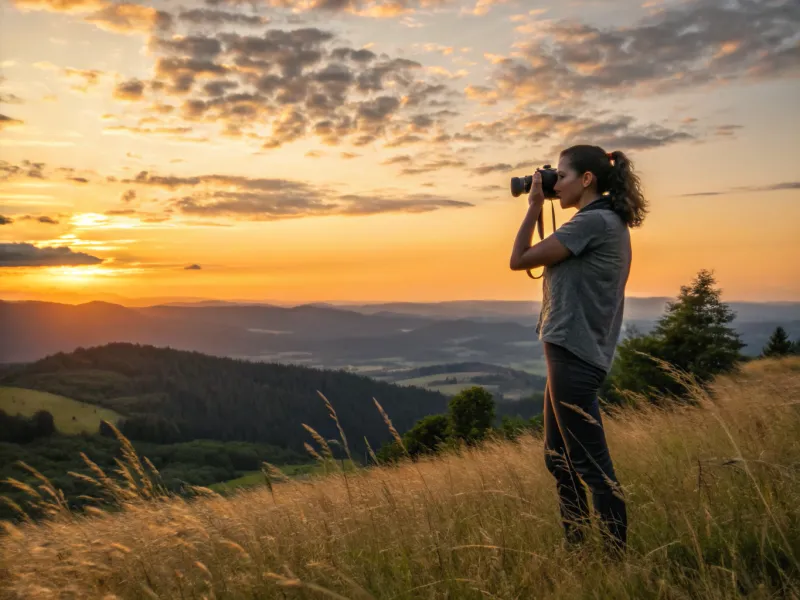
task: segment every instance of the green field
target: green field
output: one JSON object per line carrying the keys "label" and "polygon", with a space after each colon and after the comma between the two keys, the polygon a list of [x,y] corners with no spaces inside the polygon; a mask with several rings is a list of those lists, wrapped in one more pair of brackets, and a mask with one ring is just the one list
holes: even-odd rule
{"label": "green field", "polygon": [[395,381],[395,385],[428,387],[432,382],[444,380],[449,377],[454,377],[459,380],[459,383],[468,379],[474,376],[486,375],[491,373],[480,371],[473,371],[469,372],[463,372],[441,373],[414,378]]}
{"label": "green field", "polygon": [[30,416],[40,410],[46,410],[53,415],[56,428],[59,432],[67,434],[75,434],[83,432],[94,433],[98,431],[100,421],[104,420],[116,423],[122,416],[114,411],[50,393],[21,388],[0,386],[0,409],[11,415],[17,415]]}
{"label": "green field", "polygon": [[[214,491],[219,493],[230,492],[242,488],[246,488],[266,484],[265,477],[261,471],[251,471],[237,478],[223,482],[212,484],[208,487]],[[307,464],[279,465],[278,469],[286,476],[293,479],[313,475],[325,475],[325,468],[318,463],[305,463]],[[344,460],[344,470],[348,472],[356,470],[355,465],[348,460]],[[338,467],[333,467],[333,465],[329,465],[329,472],[335,471]]]}

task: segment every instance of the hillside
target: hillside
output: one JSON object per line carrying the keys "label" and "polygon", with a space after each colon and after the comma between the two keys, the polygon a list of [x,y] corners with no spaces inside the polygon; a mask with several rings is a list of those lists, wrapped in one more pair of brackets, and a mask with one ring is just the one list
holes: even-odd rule
{"label": "hillside", "polygon": [[517,443],[492,442],[479,449],[427,459],[401,467],[364,469],[313,480],[253,488],[228,498],[214,496],[196,500],[131,501],[124,511],[85,518],[60,517],[55,524],[11,528],[0,546],[0,597],[119,597],[315,598],[558,598],[793,598],[800,575],[800,483],[795,470],[800,461],[800,376],[800,359],[749,362],[739,374],[719,378],[714,384],[714,401],[697,394],[698,407],[623,410],[605,420],[609,442],[628,502],[631,527],[628,558],[619,564],[601,558],[594,538],[583,553],[563,549],[553,480],[541,460],[541,439],[526,436]]}
{"label": "hillside", "polygon": [[397,428],[403,432],[421,417],[446,411],[446,396],[420,388],[401,387],[346,372],[321,370],[298,366],[249,362],[169,349],[129,344],[110,344],[47,357],[32,364],[19,367],[0,376],[0,384],[49,392],[110,409],[125,416],[120,426],[131,439],[165,443],[202,439],[261,442],[302,451],[307,436],[301,424],[308,424],[330,439],[338,434],[317,391],[326,395],[337,411],[343,426],[352,432],[352,446],[362,454],[366,451],[364,437],[376,448],[389,439],[389,434],[373,402],[374,397],[392,414]]}
{"label": "hillside", "polygon": [[115,411],[78,401],[62,396],[34,390],[10,387],[0,387],[0,409],[11,415],[32,416],[37,410],[45,410],[53,414],[55,426],[58,431],[66,434],[87,433],[96,433],[99,428],[100,421],[104,420],[115,423],[120,419],[120,415]]}

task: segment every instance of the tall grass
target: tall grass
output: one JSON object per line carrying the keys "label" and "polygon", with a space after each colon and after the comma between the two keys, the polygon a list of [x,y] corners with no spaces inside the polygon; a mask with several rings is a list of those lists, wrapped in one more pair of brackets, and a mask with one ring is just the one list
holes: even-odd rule
{"label": "tall grass", "polygon": [[[710,395],[693,386],[697,406],[653,407],[621,410],[605,420],[615,466],[628,501],[630,524],[628,557],[619,563],[604,559],[597,533],[582,551],[562,547],[554,481],[544,467],[542,439],[525,435],[516,442],[491,441],[481,446],[393,467],[333,471],[327,476],[307,481],[284,481],[272,465],[265,466],[266,486],[223,498],[206,490],[206,497],[190,500],[165,496],[130,462],[138,459],[126,454],[126,471],[117,485],[117,510],[76,514],[57,509],[48,521],[9,526],[0,541],[0,598],[236,598],[504,598],[800,598],[800,480],[800,359],[750,362],[740,374],[718,378]],[[318,444],[320,460],[331,463],[329,442],[309,431]],[[150,490],[134,495],[133,486]]]}

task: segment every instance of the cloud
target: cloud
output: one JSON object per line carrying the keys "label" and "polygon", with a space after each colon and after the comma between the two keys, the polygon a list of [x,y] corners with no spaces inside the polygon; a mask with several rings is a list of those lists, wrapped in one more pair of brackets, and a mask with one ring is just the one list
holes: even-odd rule
{"label": "cloud", "polygon": [[190,264],[192,265],[185,266],[184,269],[185,270],[200,270],[203,268],[198,264]]}
{"label": "cloud", "polygon": [[472,172],[478,175],[484,175],[497,172],[504,173],[520,169],[534,168],[538,165],[544,165],[549,161],[543,160],[530,161],[520,162],[514,165],[506,163],[498,163],[490,165],[484,165],[470,169]]}
{"label": "cloud", "polygon": [[4,160],[0,160],[0,181],[4,181],[21,177],[25,177],[39,179],[45,179],[43,172],[45,168],[45,163],[39,162],[32,162],[26,159],[18,165],[10,163]]}
{"label": "cloud", "polygon": [[90,70],[70,68],[64,68],[63,72],[67,79],[78,79],[82,82],[70,86],[70,89],[82,93],[88,93],[89,90],[100,83],[100,78],[104,76],[104,72],[96,70]]}
{"label": "cloud", "polygon": [[[16,95],[12,93],[4,93],[0,92],[0,104],[22,104],[24,103],[23,99]],[[1,76],[0,81],[1,82],[3,78]]]}
{"label": "cloud", "polygon": [[227,24],[248,25],[255,26],[269,24],[270,18],[256,15],[247,15],[238,13],[219,10],[199,8],[181,12],[178,16],[178,20],[188,23],[199,25],[220,25]]}
{"label": "cloud", "polygon": [[441,158],[434,161],[430,161],[423,165],[415,167],[408,167],[404,168],[400,171],[400,175],[415,175],[438,171],[445,168],[461,168],[465,167],[467,163],[461,159]]}
{"label": "cloud", "polygon": [[128,34],[141,33],[149,33],[155,30],[166,30],[172,26],[173,20],[170,14],[151,7],[137,4],[123,2],[121,3],[107,3],[99,10],[85,17],[84,20],[102,29],[118,33]]}
{"label": "cloud", "polygon": [[493,5],[506,4],[510,1],[508,0],[477,0],[472,10],[467,9],[465,8],[461,10],[462,14],[471,14],[475,16],[482,16],[488,13]]}
{"label": "cloud", "polygon": [[72,266],[83,265],[92,265],[102,263],[102,259],[80,252],[74,252],[70,247],[38,247],[29,243],[10,243],[0,242],[0,267]]}
{"label": "cloud", "polygon": [[758,186],[749,186],[732,188],[722,191],[714,191],[689,193],[681,195],[685,197],[715,196],[742,193],[750,193],[795,190],[800,190],[800,181],[794,181]]}
{"label": "cloud", "polygon": [[386,165],[401,164],[408,164],[412,162],[412,158],[408,155],[401,155],[399,156],[395,156],[385,160],[380,164]]}
{"label": "cloud", "polygon": [[468,123],[465,128],[467,132],[489,140],[506,143],[521,142],[527,143],[550,140],[554,145],[554,151],[566,145],[589,142],[605,148],[609,151],[616,149],[635,150],[645,150],[680,142],[691,141],[696,137],[685,131],[654,124],[640,123],[630,116],[603,116],[603,118],[572,114],[540,112],[531,106],[522,106],[494,121]]}
{"label": "cloud", "polygon": [[[175,116],[191,124],[205,124],[219,130],[219,135],[259,143],[263,149],[275,149],[305,137],[315,137],[323,144],[334,146],[348,142],[360,147],[384,138],[397,145],[432,140],[437,131],[457,112],[443,110],[460,94],[423,69],[419,62],[340,45],[334,33],[311,26],[293,30],[269,29],[258,35],[227,31],[171,37],[152,36],[148,43],[148,49],[157,54],[153,78],[147,81],[134,80],[117,86],[115,97],[124,100],[147,100],[151,92],[158,104],[173,109],[163,101],[171,95],[181,103],[169,126],[176,127]],[[143,134],[163,132],[142,129],[140,125],[120,124],[108,127],[104,131]],[[223,19],[217,10],[209,15]]]}
{"label": "cloud", "polygon": [[6,225],[11,224],[15,221],[12,218],[1,215],[0,216],[0,225]]}
{"label": "cloud", "polygon": [[[428,9],[443,7],[454,4],[454,0],[266,0],[267,4],[276,8],[290,8],[295,12],[312,12],[329,13],[346,12],[364,17],[381,18],[392,18],[411,15],[421,8]],[[239,4],[240,0],[206,0],[210,5],[229,4]]]}
{"label": "cloud", "polygon": [[23,125],[25,123],[21,120],[15,119],[3,114],[0,114],[0,131],[14,127],[18,127]]}
{"label": "cloud", "polygon": [[78,12],[95,10],[104,6],[107,4],[107,0],[11,0],[12,4],[21,9],[26,10],[45,10],[55,12]]}
{"label": "cloud", "polygon": [[20,220],[29,220],[36,221],[43,224],[47,224],[56,225],[60,222],[51,217],[47,216],[40,216],[26,215],[18,219]]}
{"label": "cloud", "polygon": [[144,87],[144,83],[137,79],[132,79],[118,84],[115,88],[113,93],[113,97],[125,101],[140,101],[143,97]]}
{"label": "cloud", "polygon": [[200,217],[217,217],[221,216],[239,219],[271,220],[328,215],[341,215],[356,216],[392,212],[426,212],[444,208],[459,208],[472,207],[470,203],[432,195],[390,195],[385,193],[365,194],[341,194],[330,188],[297,181],[226,175],[207,175],[191,177],[163,176],[142,171],[133,179],[123,180],[124,184],[153,186],[180,192],[169,201],[171,206],[185,215]]}
{"label": "cloud", "polygon": [[800,47],[797,43],[796,33],[800,27],[800,5],[794,0],[723,2],[716,0],[698,0],[688,3],[675,3],[635,23],[611,27],[598,27],[571,20],[536,22],[536,35],[516,44],[518,58],[509,58],[498,62],[493,85],[500,98],[514,98],[554,105],[568,101],[574,103],[605,96],[613,99],[626,92],[644,96],[723,85],[736,81],[754,81],[794,76],[800,74]]}
{"label": "cloud", "polygon": [[[112,209],[104,212],[105,216],[117,217],[121,216],[135,218],[144,223],[154,224],[168,221],[172,218],[171,214],[138,211],[134,209]],[[172,212],[168,210],[167,213]]]}

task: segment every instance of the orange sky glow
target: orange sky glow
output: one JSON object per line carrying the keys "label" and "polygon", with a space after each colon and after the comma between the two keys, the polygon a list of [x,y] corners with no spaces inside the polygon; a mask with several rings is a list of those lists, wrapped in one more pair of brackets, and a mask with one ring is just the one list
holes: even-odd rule
{"label": "orange sky glow", "polygon": [[[122,297],[186,297],[284,302],[353,301],[540,300],[542,283],[507,268],[512,245],[527,204],[509,193],[509,179],[557,161],[560,149],[579,142],[627,152],[640,174],[651,208],[642,228],[632,231],[634,259],[627,291],[629,296],[673,296],[701,269],[713,270],[726,300],[800,301],[800,135],[800,39],[800,7],[790,0],[726,6],[713,0],[677,2],[539,2],[534,9],[524,0],[386,0],[314,1],[116,2],[109,0],[12,0],[0,9],[0,298],[76,302],[112,294]],[[558,226],[573,213],[556,209]],[[549,204],[545,206],[547,233],[551,229]]]}

